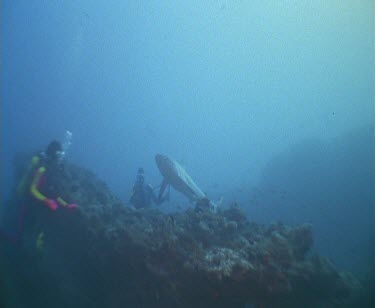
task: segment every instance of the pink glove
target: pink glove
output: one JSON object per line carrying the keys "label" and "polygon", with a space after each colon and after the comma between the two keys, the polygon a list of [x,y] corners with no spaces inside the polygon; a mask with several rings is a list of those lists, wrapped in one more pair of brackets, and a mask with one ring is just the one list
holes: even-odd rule
{"label": "pink glove", "polygon": [[58,205],[56,201],[55,200],[46,198],[43,202],[47,207],[53,211],[56,211],[58,209]]}
{"label": "pink glove", "polygon": [[66,207],[69,209],[76,209],[77,208],[77,204],[73,204],[75,203],[71,204],[68,204]]}

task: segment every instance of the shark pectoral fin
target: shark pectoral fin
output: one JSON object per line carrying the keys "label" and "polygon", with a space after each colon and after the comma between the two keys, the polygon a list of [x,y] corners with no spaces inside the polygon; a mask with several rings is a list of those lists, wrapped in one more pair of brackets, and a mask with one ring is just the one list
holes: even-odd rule
{"label": "shark pectoral fin", "polygon": [[160,201],[162,197],[166,188],[168,185],[168,181],[164,178],[161,185],[159,192],[158,198]]}
{"label": "shark pectoral fin", "polygon": [[171,185],[168,184],[168,190],[165,197],[165,200],[169,202],[170,198],[170,189]]}

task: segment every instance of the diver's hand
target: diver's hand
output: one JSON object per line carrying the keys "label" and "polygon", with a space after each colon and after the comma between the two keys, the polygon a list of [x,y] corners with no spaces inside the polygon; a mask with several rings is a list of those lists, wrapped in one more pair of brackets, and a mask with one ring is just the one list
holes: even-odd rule
{"label": "diver's hand", "polygon": [[58,209],[58,205],[56,201],[55,200],[46,198],[43,202],[47,207],[53,211],[56,211]]}

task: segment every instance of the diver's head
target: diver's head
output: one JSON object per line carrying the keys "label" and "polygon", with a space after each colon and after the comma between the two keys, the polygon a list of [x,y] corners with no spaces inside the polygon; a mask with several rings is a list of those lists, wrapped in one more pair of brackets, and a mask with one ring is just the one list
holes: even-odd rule
{"label": "diver's head", "polygon": [[144,170],[143,168],[139,168],[137,172],[137,182],[143,184],[144,182]]}
{"label": "diver's head", "polygon": [[50,142],[46,150],[45,154],[48,161],[54,163],[58,163],[60,160],[62,152],[62,148],[61,143],[56,140],[54,140]]}

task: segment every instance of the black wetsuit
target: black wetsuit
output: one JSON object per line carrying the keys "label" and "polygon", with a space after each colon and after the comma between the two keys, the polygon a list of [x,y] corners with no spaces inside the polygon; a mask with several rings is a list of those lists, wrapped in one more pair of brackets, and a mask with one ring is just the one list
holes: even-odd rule
{"label": "black wetsuit", "polygon": [[130,203],[136,208],[146,208],[151,206],[151,202],[153,201],[157,204],[159,204],[157,197],[155,195],[151,186],[143,184],[143,183],[138,182],[134,185],[132,195],[130,199]]}

